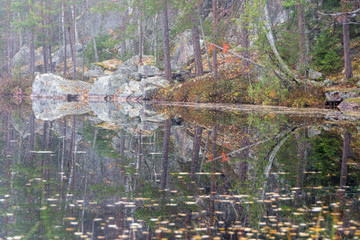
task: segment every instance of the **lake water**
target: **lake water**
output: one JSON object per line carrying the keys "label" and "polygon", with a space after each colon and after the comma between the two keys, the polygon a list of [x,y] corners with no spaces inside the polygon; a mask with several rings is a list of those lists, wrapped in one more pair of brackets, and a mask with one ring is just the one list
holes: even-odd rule
{"label": "lake water", "polygon": [[30,108],[23,107],[1,112],[0,119],[1,128],[0,137],[1,151],[0,174],[0,239],[300,239],[357,239],[360,235],[360,125],[358,116],[347,116],[331,110],[307,110],[246,106],[214,105],[163,105],[133,102],[117,103],[69,103],[46,100],[36,100]]}

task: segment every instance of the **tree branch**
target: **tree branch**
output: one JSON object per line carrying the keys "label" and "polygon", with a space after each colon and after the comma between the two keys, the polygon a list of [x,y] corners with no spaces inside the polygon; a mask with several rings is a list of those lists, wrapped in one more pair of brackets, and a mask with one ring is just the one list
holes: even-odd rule
{"label": "tree branch", "polygon": [[332,13],[324,13],[320,11],[316,11],[320,14],[326,16],[331,16],[336,17],[344,15],[351,15],[356,14],[360,12],[360,8],[358,9],[350,12],[346,12],[338,13],[340,12]]}

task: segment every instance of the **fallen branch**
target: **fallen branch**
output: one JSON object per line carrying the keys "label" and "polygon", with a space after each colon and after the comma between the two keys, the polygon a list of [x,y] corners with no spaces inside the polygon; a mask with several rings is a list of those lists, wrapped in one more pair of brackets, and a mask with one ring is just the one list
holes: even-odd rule
{"label": "fallen branch", "polygon": [[344,15],[352,15],[356,14],[360,12],[360,8],[358,9],[357,9],[353,11],[349,12],[345,12],[339,13],[340,12],[334,13],[324,13],[320,11],[316,11],[320,14],[326,16],[331,16],[336,17]]}

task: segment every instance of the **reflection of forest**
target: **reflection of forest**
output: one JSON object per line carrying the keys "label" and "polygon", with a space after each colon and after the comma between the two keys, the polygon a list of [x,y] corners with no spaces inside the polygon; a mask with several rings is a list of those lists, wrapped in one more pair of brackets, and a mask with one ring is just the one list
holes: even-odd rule
{"label": "reflection of forest", "polygon": [[325,121],[323,119],[253,112],[225,112],[179,108],[158,108],[160,112],[172,117],[155,118],[151,117],[141,117],[141,112],[135,117],[110,111],[112,118],[105,118],[104,108],[101,119],[90,114],[68,116],[50,121],[39,120],[29,111],[18,110],[10,112],[2,112],[0,116],[1,130],[0,143],[2,147],[0,168],[1,184],[0,205],[2,210],[0,220],[0,238],[17,237],[28,239],[71,239],[75,238],[104,239],[159,239],[164,238],[195,239],[199,238],[220,239],[263,238],[350,238],[360,234],[359,189],[359,126],[355,124]]}

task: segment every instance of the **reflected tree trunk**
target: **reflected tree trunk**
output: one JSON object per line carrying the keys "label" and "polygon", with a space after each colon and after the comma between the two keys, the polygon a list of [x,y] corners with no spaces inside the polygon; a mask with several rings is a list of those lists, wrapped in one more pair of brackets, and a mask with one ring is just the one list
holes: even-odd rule
{"label": "reflected tree trunk", "polygon": [[193,140],[193,149],[192,153],[191,170],[191,177],[194,178],[195,176],[196,171],[198,170],[199,154],[201,142],[202,132],[202,127],[198,126],[195,126],[195,132]]}
{"label": "reflected tree trunk", "polygon": [[347,167],[348,160],[350,153],[351,145],[351,134],[347,131],[345,131],[344,138],[343,147],[342,162],[341,169],[340,188],[344,188],[346,185],[348,170],[348,165]]}
{"label": "reflected tree trunk", "polygon": [[[209,216],[209,233],[210,239],[213,239],[214,237],[215,214],[215,201],[216,187],[215,170],[214,161],[212,164],[212,168],[210,180],[210,197]],[[212,130],[212,144],[211,153],[211,157],[213,160],[216,154],[216,150],[217,130],[217,125],[215,125]]]}
{"label": "reflected tree trunk", "polygon": [[162,167],[161,184],[161,190],[164,190],[166,187],[168,171],[168,154],[170,141],[171,123],[171,119],[167,119],[164,123],[164,140],[163,145],[161,163],[162,161]]}
{"label": "reflected tree trunk", "polygon": [[6,60],[7,66],[7,73],[9,77],[11,74],[11,24],[10,26],[11,18],[11,0],[7,0],[6,11],[7,20],[6,21],[6,37],[7,55],[7,62]]}

